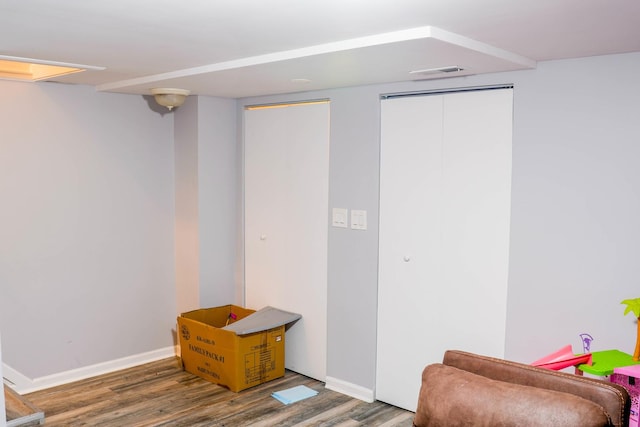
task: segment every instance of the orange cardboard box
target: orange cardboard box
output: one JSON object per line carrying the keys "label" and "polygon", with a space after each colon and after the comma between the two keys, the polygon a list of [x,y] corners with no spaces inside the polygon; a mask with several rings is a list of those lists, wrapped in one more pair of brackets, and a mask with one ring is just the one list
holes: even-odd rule
{"label": "orange cardboard box", "polygon": [[238,335],[233,331],[223,329],[227,324],[231,324],[252,314],[256,311],[233,305],[227,305],[218,307],[202,309],[182,313],[178,318],[178,330],[183,368],[187,371],[204,379],[226,387],[235,392],[243,390],[280,377],[284,376],[285,336],[285,326],[283,325],[244,335]]}

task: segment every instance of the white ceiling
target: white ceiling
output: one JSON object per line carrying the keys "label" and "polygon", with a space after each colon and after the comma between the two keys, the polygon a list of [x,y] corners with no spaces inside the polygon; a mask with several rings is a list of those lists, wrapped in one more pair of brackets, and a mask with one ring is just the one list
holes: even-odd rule
{"label": "white ceiling", "polygon": [[445,66],[459,66],[465,68],[459,75],[534,68],[538,61],[640,51],[640,0],[28,0],[0,0],[0,55],[105,67],[57,78],[61,82],[93,85],[101,91],[147,94],[152,87],[176,87],[190,90],[195,94],[237,98],[241,97],[406,80],[447,77],[454,74],[422,75],[408,72]]}

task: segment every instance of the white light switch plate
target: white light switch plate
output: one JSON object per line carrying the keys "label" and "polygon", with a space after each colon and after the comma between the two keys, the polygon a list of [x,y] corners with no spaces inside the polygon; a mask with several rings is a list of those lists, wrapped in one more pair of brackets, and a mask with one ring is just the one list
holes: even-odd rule
{"label": "white light switch plate", "polygon": [[351,210],[351,228],[359,230],[367,230],[367,212],[364,210]]}
{"label": "white light switch plate", "polygon": [[337,227],[344,228],[348,228],[348,209],[344,208],[333,208],[332,213],[332,226]]}

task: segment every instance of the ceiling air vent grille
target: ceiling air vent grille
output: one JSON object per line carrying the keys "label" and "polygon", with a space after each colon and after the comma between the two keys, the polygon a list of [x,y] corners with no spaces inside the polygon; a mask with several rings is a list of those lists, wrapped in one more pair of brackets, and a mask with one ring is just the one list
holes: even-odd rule
{"label": "ceiling air vent grille", "polygon": [[426,69],[410,71],[409,74],[429,75],[447,73],[454,73],[459,72],[464,70],[464,68],[457,66],[448,66],[436,68]]}

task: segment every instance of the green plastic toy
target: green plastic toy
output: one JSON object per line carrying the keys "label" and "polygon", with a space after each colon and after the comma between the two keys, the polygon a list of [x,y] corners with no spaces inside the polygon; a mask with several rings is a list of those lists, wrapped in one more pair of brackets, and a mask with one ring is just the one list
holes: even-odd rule
{"label": "green plastic toy", "polygon": [[631,299],[623,300],[620,304],[626,304],[626,308],[624,312],[624,316],[630,312],[633,312],[635,316],[638,320],[637,327],[637,336],[635,350],[633,356],[634,361],[640,361],[640,298]]}

